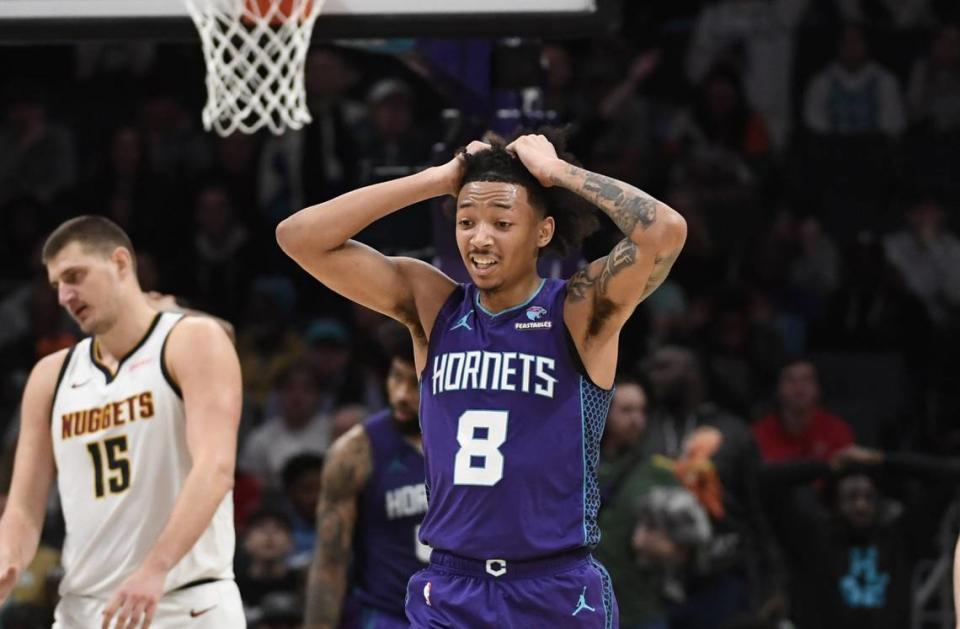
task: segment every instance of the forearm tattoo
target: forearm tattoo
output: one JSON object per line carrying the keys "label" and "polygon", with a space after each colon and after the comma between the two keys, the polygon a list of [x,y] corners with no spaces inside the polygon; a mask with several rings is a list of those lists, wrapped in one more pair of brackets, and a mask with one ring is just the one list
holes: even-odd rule
{"label": "forearm tattoo", "polygon": [[356,499],[357,493],[370,468],[370,452],[368,439],[361,436],[346,443],[341,451],[332,454],[323,474],[323,486],[318,507],[316,527],[317,537],[313,562],[310,569],[306,596],[305,625],[307,629],[334,627],[338,624],[346,585],[347,569],[351,554],[352,529],[356,519]]}
{"label": "forearm tattoo", "polygon": [[569,187],[575,192],[594,204],[607,214],[624,234],[629,237],[639,224],[645,229],[655,222],[658,202],[651,196],[635,187],[610,177],[591,172],[578,167],[571,166],[562,177],[556,178],[555,183]]}
{"label": "forearm tattoo", "polygon": [[598,274],[591,275],[590,266],[584,268],[571,277],[568,283],[568,293],[570,300],[576,302],[586,298],[590,290],[595,287],[597,295],[606,297],[609,282],[612,278],[624,269],[634,264],[637,258],[638,246],[628,238],[621,240],[605,259],[603,266]]}

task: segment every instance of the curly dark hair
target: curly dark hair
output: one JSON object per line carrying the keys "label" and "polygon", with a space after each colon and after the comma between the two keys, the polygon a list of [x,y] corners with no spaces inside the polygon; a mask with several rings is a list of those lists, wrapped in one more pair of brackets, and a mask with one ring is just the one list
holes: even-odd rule
{"label": "curly dark hair", "polygon": [[544,127],[533,131],[520,129],[513,135],[505,139],[488,133],[483,139],[493,148],[472,154],[464,153],[465,167],[461,186],[477,181],[513,183],[525,187],[532,205],[554,219],[556,226],[553,240],[539,251],[541,255],[552,254],[562,257],[580,248],[585,238],[595,231],[599,226],[594,206],[573,192],[557,186],[545,187],[529,172],[518,157],[506,150],[508,144],[522,135],[533,133],[544,135],[554,146],[559,157],[569,163],[579,165],[575,157],[566,151],[566,134],[564,130],[553,127]]}

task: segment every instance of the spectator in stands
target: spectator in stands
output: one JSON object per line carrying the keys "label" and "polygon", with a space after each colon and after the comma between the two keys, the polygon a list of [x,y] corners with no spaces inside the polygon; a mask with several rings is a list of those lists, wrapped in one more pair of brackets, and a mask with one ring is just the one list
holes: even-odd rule
{"label": "spectator in stands", "polygon": [[657,50],[649,50],[628,59],[624,53],[625,42],[614,40],[594,45],[581,63],[583,77],[580,92],[584,98],[574,134],[571,138],[571,149],[587,163],[611,176],[640,185],[657,185],[665,166],[659,158],[657,132],[660,125],[657,104],[643,89],[660,64],[661,56]]}
{"label": "spectator in stands", "polygon": [[233,319],[239,311],[243,298],[246,294],[253,262],[250,253],[250,235],[246,227],[238,218],[226,188],[218,183],[210,183],[201,189],[195,199],[196,229],[193,244],[194,265],[189,276],[193,279],[195,294],[202,297],[206,308],[212,313]]}
{"label": "spectator in stands", "polygon": [[554,113],[558,122],[565,123],[575,119],[580,103],[580,96],[575,87],[576,75],[571,50],[565,45],[558,43],[546,43],[541,50],[541,65],[545,73],[544,107],[545,111]]}
{"label": "spectator in stands", "polygon": [[0,127],[0,207],[16,197],[27,196],[43,203],[50,203],[74,184],[76,176],[76,158],[74,152],[73,136],[67,128],[48,120],[45,98],[38,86],[11,83],[5,95],[5,116]]}
{"label": "spectator in stands", "polygon": [[297,303],[297,294],[290,279],[282,276],[262,276],[254,280],[246,302],[246,311],[242,320],[237,344],[244,380],[244,394],[248,397],[256,417],[263,412],[269,412],[269,394],[279,375],[299,359],[305,350],[303,341],[290,325]]}
{"label": "spectator in stands", "polygon": [[305,81],[307,101],[314,122],[299,131],[292,131],[267,139],[260,157],[258,184],[260,207],[271,226],[290,214],[291,209],[325,201],[356,186],[358,166],[353,128],[366,116],[363,105],[349,98],[348,93],[357,80],[357,74],[342,51],[332,47],[320,46],[310,51],[306,62]]}
{"label": "spectator in stands", "polygon": [[887,69],[870,57],[867,39],[862,27],[850,24],[844,28],[838,44],[838,52],[836,60],[815,76],[808,85],[805,96],[804,121],[808,129],[818,134],[841,136],[880,134],[895,137],[901,135],[906,123],[900,85],[895,76]]}
{"label": "spectator in stands", "polygon": [[200,131],[197,124],[199,118],[185,106],[182,100],[182,86],[177,79],[154,77],[147,82],[149,92],[140,110],[140,126],[143,136],[146,161],[153,176],[170,181],[187,181],[195,177],[209,167],[211,155],[205,138]]}
{"label": "spectator in stands", "polygon": [[617,378],[615,393],[610,407],[601,445],[601,456],[598,474],[602,504],[598,522],[603,533],[596,554],[610,573],[619,605],[621,625],[626,628],[656,628],[665,626],[665,610],[660,599],[659,582],[654,571],[639,565],[630,552],[638,500],[656,484],[676,482],[669,471],[654,472],[648,466],[640,446],[646,426],[647,395],[639,381],[629,376],[623,375]]}
{"label": "spectator in stands", "polygon": [[646,453],[650,456],[658,454],[677,459],[684,453],[684,445],[698,428],[711,428],[709,447],[703,462],[712,469],[718,491],[711,493],[714,499],[704,506],[711,511],[713,542],[707,557],[687,579],[687,600],[671,612],[670,627],[707,629],[718,626],[751,608],[756,608],[775,594],[779,572],[779,560],[762,513],[758,483],[759,455],[751,434],[744,421],[721,410],[708,401],[703,374],[696,356],[691,350],[676,346],[665,346],[655,351],[644,364],[651,386],[653,407],[644,444]]}
{"label": "spectator in stands", "polygon": [[713,239],[728,253],[741,246],[743,233],[748,233],[763,219],[758,198],[770,169],[770,142],[765,122],[747,103],[739,76],[727,69],[714,69],[698,84],[696,100],[692,106],[683,109],[674,117],[666,139],[667,151],[678,156],[671,173],[671,179],[676,184],[689,187],[699,195],[699,201],[707,207],[704,216]]}
{"label": "spectator in stands", "polygon": [[788,139],[791,122],[791,88],[795,29],[810,4],[810,0],[721,0],[705,4],[697,18],[687,57],[687,74],[692,84],[699,84],[711,69],[719,65],[733,66],[743,73],[747,99],[751,107],[762,115],[770,132],[773,146],[783,149]]}
{"label": "spectator in stands", "polygon": [[946,24],[941,27],[932,43],[929,54],[920,58],[914,63],[910,76],[908,94],[909,111],[911,122],[924,128],[933,133],[950,133],[960,130],[960,27],[956,24]]}
{"label": "spectator in stands", "polygon": [[780,369],[777,391],[777,408],[753,425],[753,432],[764,460],[768,462],[808,459],[827,461],[837,452],[854,443],[853,431],[843,419],[824,410],[822,406],[819,380],[815,365],[806,358],[791,360]]}
{"label": "spectator in stands", "polygon": [[307,327],[304,336],[306,344],[304,363],[312,372],[319,386],[319,409],[325,413],[332,413],[337,406],[347,403],[364,402],[365,384],[362,374],[358,373],[352,349],[350,332],[340,320],[332,318],[314,319]]}
{"label": "spectator in stands", "polygon": [[330,442],[330,422],[327,416],[318,412],[319,386],[314,374],[305,364],[296,364],[281,374],[277,383],[280,396],[280,415],[270,419],[250,434],[242,450],[239,465],[244,471],[255,474],[267,487],[281,488],[281,473],[285,464],[294,456],[305,453],[323,454]]}
{"label": "spectator in stands", "polygon": [[902,506],[884,498],[880,492],[873,472],[855,467],[842,472],[828,487],[826,509],[798,508],[793,514],[790,541],[798,545],[796,578],[802,582],[804,595],[795,601],[795,619],[806,629],[901,629],[909,626],[909,600],[916,535]]}
{"label": "spectator in stands", "polygon": [[287,593],[295,593],[300,591],[301,584],[300,575],[290,567],[288,560],[293,544],[290,519],[281,511],[265,509],[258,512],[250,518],[247,530],[241,542],[242,552],[238,554],[236,577],[245,608],[257,608],[266,596],[274,592]]}
{"label": "spectator in stands", "polygon": [[906,212],[907,228],[888,235],[884,239],[884,249],[887,261],[898,273],[908,292],[923,303],[927,314],[934,326],[941,329],[956,327],[960,319],[960,239],[946,229],[944,209],[935,199],[924,199],[910,206]]}
{"label": "spectator in stands", "polygon": [[312,557],[316,537],[315,518],[320,489],[323,464],[323,457],[314,453],[308,452],[290,458],[283,467],[282,478],[286,509],[289,513],[292,528],[293,546],[290,562],[294,568],[306,568]]}
{"label": "spectator in stands", "polygon": [[747,103],[739,77],[733,71],[717,68],[707,74],[699,84],[696,103],[693,107],[682,111],[674,121],[669,141],[679,149],[686,146],[690,150],[707,150],[726,151],[734,157],[757,159],[767,155],[770,150],[770,142],[765,122]]}
{"label": "spectator in stands", "polygon": [[159,180],[148,172],[143,153],[143,139],[139,130],[132,126],[120,126],[114,130],[110,139],[106,163],[94,177],[81,187],[79,202],[86,212],[104,214],[119,225],[139,243],[144,242],[143,249],[156,249],[163,240],[176,234],[184,227],[182,220],[165,211],[169,207],[172,182]]}
{"label": "spectator in stands", "polygon": [[415,123],[416,102],[413,91],[407,83],[397,78],[385,78],[375,83],[370,89],[367,96],[367,104],[369,108],[369,119],[358,128],[358,158],[361,169],[360,176],[361,183],[371,183],[394,177],[398,173],[397,168],[417,167],[428,161],[430,147],[426,138]]}

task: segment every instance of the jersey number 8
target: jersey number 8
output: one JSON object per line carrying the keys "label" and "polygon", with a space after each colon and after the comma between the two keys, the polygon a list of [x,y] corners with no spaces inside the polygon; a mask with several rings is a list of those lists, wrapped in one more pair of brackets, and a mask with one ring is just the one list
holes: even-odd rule
{"label": "jersey number 8", "polygon": [[492,486],[497,484],[503,475],[504,457],[498,448],[505,442],[507,434],[508,411],[479,410],[468,410],[461,415],[458,423],[457,440],[460,446],[455,458],[454,484],[461,485]]}

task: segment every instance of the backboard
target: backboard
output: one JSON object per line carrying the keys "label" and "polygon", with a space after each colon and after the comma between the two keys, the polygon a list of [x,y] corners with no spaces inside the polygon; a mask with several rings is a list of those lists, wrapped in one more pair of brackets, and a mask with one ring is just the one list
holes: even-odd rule
{"label": "backboard", "polygon": [[[528,36],[559,37],[595,34],[610,30],[616,22],[620,0],[409,0],[327,0],[314,30],[314,39],[326,40],[352,38],[482,36]],[[1,0],[0,5],[0,42],[68,42],[80,39],[134,40],[188,40],[197,37],[182,0]]]}

